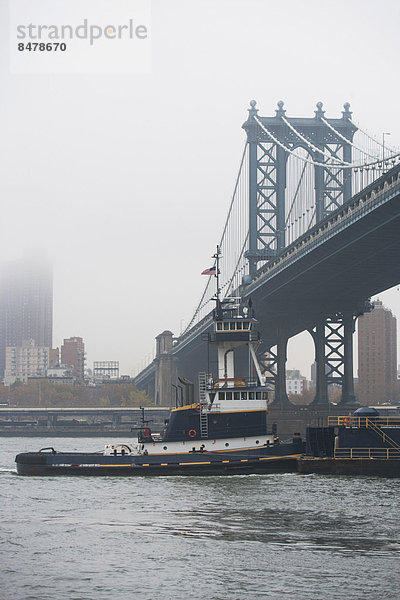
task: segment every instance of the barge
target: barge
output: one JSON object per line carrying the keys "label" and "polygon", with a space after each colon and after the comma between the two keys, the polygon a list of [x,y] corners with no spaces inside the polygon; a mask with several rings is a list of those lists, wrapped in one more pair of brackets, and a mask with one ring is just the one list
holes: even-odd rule
{"label": "barge", "polygon": [[377,408],[363,407],[358,409],[352,414],[335,417],[328,417],[328,427],[308,427],[306,435],[306,455],[298,458],[298,472],[305,474],[311,473],[341,475],[367,475],[391,477],[400,477],[400,416],[382,416]]}

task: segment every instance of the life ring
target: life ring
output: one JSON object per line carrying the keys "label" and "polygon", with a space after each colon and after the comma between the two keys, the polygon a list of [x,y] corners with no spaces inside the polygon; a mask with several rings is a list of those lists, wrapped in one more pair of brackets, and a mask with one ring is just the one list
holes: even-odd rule
{"label": "life ring", "polygon": [[196,430],[192,429],[188,432],[189,437],[193,438],[196,437],[197,433]]}
{"label": "life ring", "polygon": [[346,425],[350,425],[351,421],[351,417],[349,416],[343,418],[343,424]]}

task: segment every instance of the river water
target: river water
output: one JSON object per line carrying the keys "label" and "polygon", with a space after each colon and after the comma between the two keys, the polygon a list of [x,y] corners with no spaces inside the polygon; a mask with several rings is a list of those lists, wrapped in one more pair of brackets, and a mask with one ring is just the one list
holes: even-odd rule
{"label": "river water", "polygon": [[22,477],[15,475],[15,453],[52,445],[59,450],[99,450],[106,443],[126,440],[75,438],[0,438],[0,561],[1,567],[0,600],[153,600],[158,597],[164,600],[242,600],[262,598],[300,600],[323,600],[398,599],[400,594],[400,523],[399,512],[400,480],[368,477],[341,477],[291,474],[214,477]]}

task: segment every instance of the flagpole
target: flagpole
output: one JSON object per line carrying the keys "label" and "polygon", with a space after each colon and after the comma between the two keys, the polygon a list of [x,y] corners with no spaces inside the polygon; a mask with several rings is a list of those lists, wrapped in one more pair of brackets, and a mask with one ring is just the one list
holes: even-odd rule
{"label": "flagpole", "polygon": [[215,255],[214,253],[213,257],[216,261],[216,272],[215,276],[217,280],[216,285],[217,289],[216,290],[216,308],[217,318],[220,314],[220,307],[221,309],[220,300],[220,296],[219,277],[220,273],[219,266],[219,260],[221,253],[219,245],[217,245],[217,249]]}

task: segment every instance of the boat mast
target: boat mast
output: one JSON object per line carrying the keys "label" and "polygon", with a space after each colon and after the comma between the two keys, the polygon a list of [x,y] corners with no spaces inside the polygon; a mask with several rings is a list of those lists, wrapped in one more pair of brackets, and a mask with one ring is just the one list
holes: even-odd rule
{"label": "boat mast", "polygon": [[221,253],[221,251],[219,245],[217,245],[216,253],[211,257],[215,259],[216,271],[215,275],[216,279],[216,293],[214,298],[216,302],[216,317],[218,318],[221,314],[221,305],[220,296],[221,290],[219,284],[219,277],[220,273],[219,264]]}

